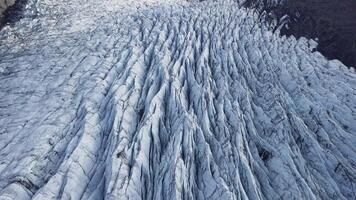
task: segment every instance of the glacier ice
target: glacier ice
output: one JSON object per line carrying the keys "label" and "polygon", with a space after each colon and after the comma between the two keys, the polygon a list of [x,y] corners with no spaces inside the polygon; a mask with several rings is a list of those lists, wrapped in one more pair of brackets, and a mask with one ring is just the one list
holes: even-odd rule
{"label": "glacier ice", "polygon": [[36,16],[25,17],[12,26],[6,26],[0,33],[0,199],[256,199],[356,199],[356,75],[337,60],[328,60],[315,50],[316,42],[303,38],[281,37],[259,21],[257,14],[230,1],[183,2],[179,1],[108,1],[80,0],[64,1],[39,0],[29,2],[29,6],[36,9]]}

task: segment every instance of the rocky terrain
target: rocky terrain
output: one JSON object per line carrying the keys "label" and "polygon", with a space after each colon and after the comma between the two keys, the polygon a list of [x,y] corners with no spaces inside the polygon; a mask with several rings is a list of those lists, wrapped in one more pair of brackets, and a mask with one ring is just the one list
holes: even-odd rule
{"label": "rocky terrain", "polygon": [[356,73],[337,60],[330,60],[315,50],[317,42],[303,37],[282,36],[267,23],[262,23],[257,11],[228,0],[198,2],[149,0],[142,1],[50,0],[31,0],[27,4],[36,15],[26,14],[14,24],[4,26],[0,33],[0,199],[73,199],[256,199],[356,199]]}
{"label": "rocky terrain", "polygon": [[[349,67],[356,67],[356,1],[352,0],[341,0],[337,1],[333,0],[254,0],[247,0],[244,2],[247,7],[253,7],[271,14],[273,15],[272,19],[278,20],[283,19],[282,23],[286,23],[288,24],[281,29],[281,34],[289,36],[292,35],[298,38],[303,37],[314,39],[318,39],[319,46],[318,44],[317,50],[330,59],[337,59],[341,61]],[[283,17],[287,15],[287,18]]]}
{"label": "rocky terrain", "polygon": [[12,6],[15,2],[15,0],[0,0],[0,17],[3,17],[3,14],[9,6]]}

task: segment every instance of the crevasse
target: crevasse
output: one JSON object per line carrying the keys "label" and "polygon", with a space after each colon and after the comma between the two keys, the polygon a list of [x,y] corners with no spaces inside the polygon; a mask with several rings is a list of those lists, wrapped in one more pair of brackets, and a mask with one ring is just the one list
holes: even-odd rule
{"label": "crevasse", "polygon": [[336,60],[328,60],[313,49],[317,43],[311,40],[280,37],[260,21],[254,12],[230,1],[184,2],[170,1],[164,3],[152,0],[144,2],[98,1],[39,1],[30,1],[29,6],[36,8],[36,17],[25,17],[11,27],[7,25],[0,34],[0,199],[256,199],[354,199],[356,174],[356,75]]}

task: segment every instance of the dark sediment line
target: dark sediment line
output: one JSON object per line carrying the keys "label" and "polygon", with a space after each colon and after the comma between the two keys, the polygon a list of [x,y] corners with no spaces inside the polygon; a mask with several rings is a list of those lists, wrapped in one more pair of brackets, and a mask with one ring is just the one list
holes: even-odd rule
{"label": "dark sediment line", "polygon": [[298,38],[301,37],[311,38],[313,39],[318,38],[318,45],[317,50],[330,59],[338,59],[346,65],[350,67],[356,67],[356,1],[350,0],[341,0],[337,1],[329,0],[302,0],[294,1],[290,0],[282,1],[279,3],[272,3],[269,1],[263,1],[249,0],[244,4],[248,7],[256,7],[260,10],[271,14],[279,21],[283,16],[288,15],[288,23],[281,28],[281,34],[289,36],[293,35]]}

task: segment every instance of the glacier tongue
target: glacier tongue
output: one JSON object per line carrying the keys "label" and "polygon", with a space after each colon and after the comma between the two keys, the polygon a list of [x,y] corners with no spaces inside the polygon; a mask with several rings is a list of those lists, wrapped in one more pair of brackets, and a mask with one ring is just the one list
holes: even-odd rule
{"label": "glacier tongue", "polygon": [[101,4],[95,1],[71,1],[70,5],[42,0],[29,3],[38,9],[37,19],[26,17],[11,27],[5,27],[0,34],[0,199],[356,199],[356,76],[338,61],[329,61],[313,49],[316,44],[311,40],[280,37],[258,21],[258,17],[251,11],[229,1],[191,3],[173,2],[160,4],[153,0],[131,5],[131,12],[123,12],[129,8],[119,3],[114,8],[109,0]]}

